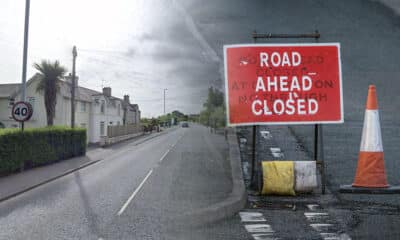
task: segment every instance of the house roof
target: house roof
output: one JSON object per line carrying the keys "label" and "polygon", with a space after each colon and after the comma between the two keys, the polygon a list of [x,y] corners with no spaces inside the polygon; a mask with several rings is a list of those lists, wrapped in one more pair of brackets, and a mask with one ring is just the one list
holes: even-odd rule
{"label": "house roof", "polygon": [[[92,96],[94,95],[101,94],[100,92],[90,89],[82,87],[80,87],[80,86],[76,88],[75,97],[78,100],[89,102],[92,102]],[[70,83],[69,83],[65,81],[60,81],[60,92],[63,96],[67,98],[71,98],[71,88]]]}
{"label": "house roof", "polygon": [[[123,106],[125,106],[124,100],[116,97],[110,96],[111,97],[105,96],[102,92],[79,86],[76,89],[76,97],[75,95],[76,100],[91,102],[93,101],[93,96],[100,95],[105,97],[109,104],[116,105],[116,101],[121,101]],[[20,93],[22,84],[18,83],[16,84],[0,84],[0,98],[5,98],[14,97]],[[59,90],[63,97],[71,98],[71,87],[69,82],[62,80],[60,80]],[[40,74],[36,74],[27,81],[27,87],[35,81],[40,79]],[[128,104],[132,107],[137,107],[137,104]]]}
{"label": "house roof", "polygon": [[17,84],[0,84],[0,98],[8,98],[12,95],[18,90],[21,84],[19,83]]}

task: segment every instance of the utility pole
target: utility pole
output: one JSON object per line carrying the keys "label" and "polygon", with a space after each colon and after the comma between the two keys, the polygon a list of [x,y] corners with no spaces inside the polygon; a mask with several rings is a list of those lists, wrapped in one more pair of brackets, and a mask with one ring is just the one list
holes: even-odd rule
{"label": "utility pole", "polygon": [[164,116],[166,113],[165,102],[166,90],[168,90],[166,87],[164,90]]}
{"label": "utility pole", "polygon": [[[22,79],[22,92],[21,101],[26,101],[26,89],[27,61],[28,44],[29,26],[30,5],[30,0],[26,0],[25,11],[25,17],[24,36],[23,56],[23,60]],[[21,124],[21,128],[23,131],[24,127],[24,122],[22,122]]]}
{"label": "utility pole", "polygon": [[73,57],[72,75],[71,92],[71,128],[74,128],[75,124],[75,98],[76,78],[75,68],[77,53],[76,46],[74,46],[72,51]]}

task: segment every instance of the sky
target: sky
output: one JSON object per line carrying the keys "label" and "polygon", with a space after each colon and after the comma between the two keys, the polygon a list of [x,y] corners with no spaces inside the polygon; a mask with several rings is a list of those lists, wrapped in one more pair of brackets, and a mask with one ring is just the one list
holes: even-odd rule
{"label": "sky", "polygon": [[[32,65],[43,60],[59,60],[70,72],[72,65],[72,47],[76,44],[78,52],[76,72],[79,77],[79,85],[99,91],[104,87],[111,87],[113,96],[122,98],[125,94],[130,95],[131,103],[138,103],[144,117],[158,116],[163,113],[163,89],[167,87],[166,96],[166,111],[180,110],[185,113],[196,113],[200,111],[207,94],[207,90],[221,75],[221,60],[200,33],[195,23],[184,7],[174,0],[39,0],[31,0],[28,57],[28,79],[36,72]],[[21,83],[25,0],[1,0],[0,17],[0,83]]]}

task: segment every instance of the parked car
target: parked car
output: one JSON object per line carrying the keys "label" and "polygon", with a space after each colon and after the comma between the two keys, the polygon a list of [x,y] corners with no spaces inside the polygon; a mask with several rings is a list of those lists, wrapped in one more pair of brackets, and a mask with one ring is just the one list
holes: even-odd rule
{"label": "parked car", "polygon": [[182,122],[181,125],[182,128],[188,128],[189,126],[188,122]]}

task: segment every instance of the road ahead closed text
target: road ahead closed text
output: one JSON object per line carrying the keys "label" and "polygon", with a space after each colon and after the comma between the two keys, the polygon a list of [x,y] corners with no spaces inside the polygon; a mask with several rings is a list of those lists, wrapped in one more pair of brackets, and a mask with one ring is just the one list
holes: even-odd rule
{"label": "road ahead closed text", "polygon": [[340,56],[340,44],[270,44],[262,45],[253,45],[236,45],[226,46],[224,51],[225,63],[225,81],[227,100],[228,124],[232,126],[239,125],[268,124],[303,124],[326,123],[338,123],[343,122],[343,112]]}

